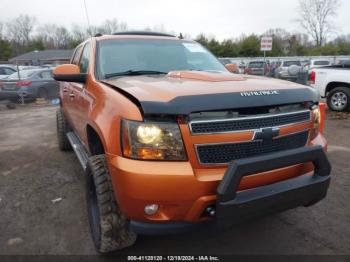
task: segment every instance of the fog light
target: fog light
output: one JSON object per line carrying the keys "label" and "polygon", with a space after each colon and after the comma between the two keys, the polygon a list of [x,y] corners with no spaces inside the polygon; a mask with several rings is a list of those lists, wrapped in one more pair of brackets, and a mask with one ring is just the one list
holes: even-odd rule
{"label": "fog light", "polygon": [[216,212],[215,207],[211,206],[210,206],[206,208],[205,213],[210,216],[213,217],[215,216]]}
{"label": "fog light", "polygon": [[159,205],[157,204],[152,204],[145,206],[145,209],[144,210],[147,215],[153,215],[158,211],[159,207]]}

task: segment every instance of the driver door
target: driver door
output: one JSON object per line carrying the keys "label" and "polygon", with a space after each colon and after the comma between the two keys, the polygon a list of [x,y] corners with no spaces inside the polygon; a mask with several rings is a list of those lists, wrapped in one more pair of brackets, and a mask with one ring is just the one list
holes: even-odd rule
{"label": "driver door", "polygon": [[[73,86],[78,84],[79,83],[61,82],[60,87],[60,93],[62,105],[65,113],[65,117],[67,118],[70,125],[75,131],[76,129],[76,122],[75,124],[76,117],[74,117],[75,111],[75,102],[73,90]],[[83,45],[79,45],[76,49],[73,56],[71,60],[71,64],[79,65],[79,63],[83,48]]]}
{"label": "driver door", "polygon": [[[87,83],[71,83],[70,89],[71,113],[73,120],[74,124],[74,128],[77,133],[82,140],[81,142],[86,141],[86,130],[87,118],[89,107],[89,98],[87,90]],[[91,43],[88,42],[84,45],[80,59],[78,64],[80,69],[80,73],[88,73],[89,64],[90,58]],[[89,81],[88,77],[86,81]]]}

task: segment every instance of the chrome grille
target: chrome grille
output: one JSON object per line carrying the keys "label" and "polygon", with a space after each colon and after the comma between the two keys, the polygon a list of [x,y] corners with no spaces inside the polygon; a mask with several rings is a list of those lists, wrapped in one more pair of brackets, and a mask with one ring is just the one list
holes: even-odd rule
{"label": "chrome grille", "polygon": [[312,111],[308,110],[301,111],[268,115],[241,117],[229,119],[215,120],[210,120],[190,121],[190,127],[191,133],[197,135],[204,134],[227,133],[241,131],[257,130],[258,129],[268,127],[279,127],[294,124],[310,121],[311,119],[311,112]]}

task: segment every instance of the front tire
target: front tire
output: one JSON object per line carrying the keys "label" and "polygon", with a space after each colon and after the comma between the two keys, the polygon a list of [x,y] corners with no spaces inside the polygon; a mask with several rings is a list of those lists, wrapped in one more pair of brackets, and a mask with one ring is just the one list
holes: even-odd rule
{"label": "front tire", "polygon": [[347,111],[350,107],[350,88],[346,87],[337,87],[332,90],[327,96],[327,104],[330,109],[334,111],[339,112]]}
{"label": "front tire", "polygon": [[128,247],[135,243],[137,235],[129,230],[126,217],[123,215],[115,199],[112,184],[104,154],[90,157],[87,170],[87,197],[88,213],[92,237],[97,251],[101,253],[106,253]]}

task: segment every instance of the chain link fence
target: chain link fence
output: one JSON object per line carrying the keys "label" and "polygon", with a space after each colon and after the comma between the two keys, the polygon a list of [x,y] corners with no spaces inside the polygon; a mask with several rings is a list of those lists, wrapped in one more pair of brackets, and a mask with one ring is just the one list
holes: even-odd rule
{"label": "chain link fence", "polygon": [[58,93],[45,97],[29,97],[26,93],[22,92],[15,93],[10,96],[7,95],[6,97],[2,96],[1,91],[0,89],[0,105],[2,105],[2,108],[13,109],[14,109],[18,106],[23,106],[28,104],[43,105],[58,105],[59,103],[59,97]]}

